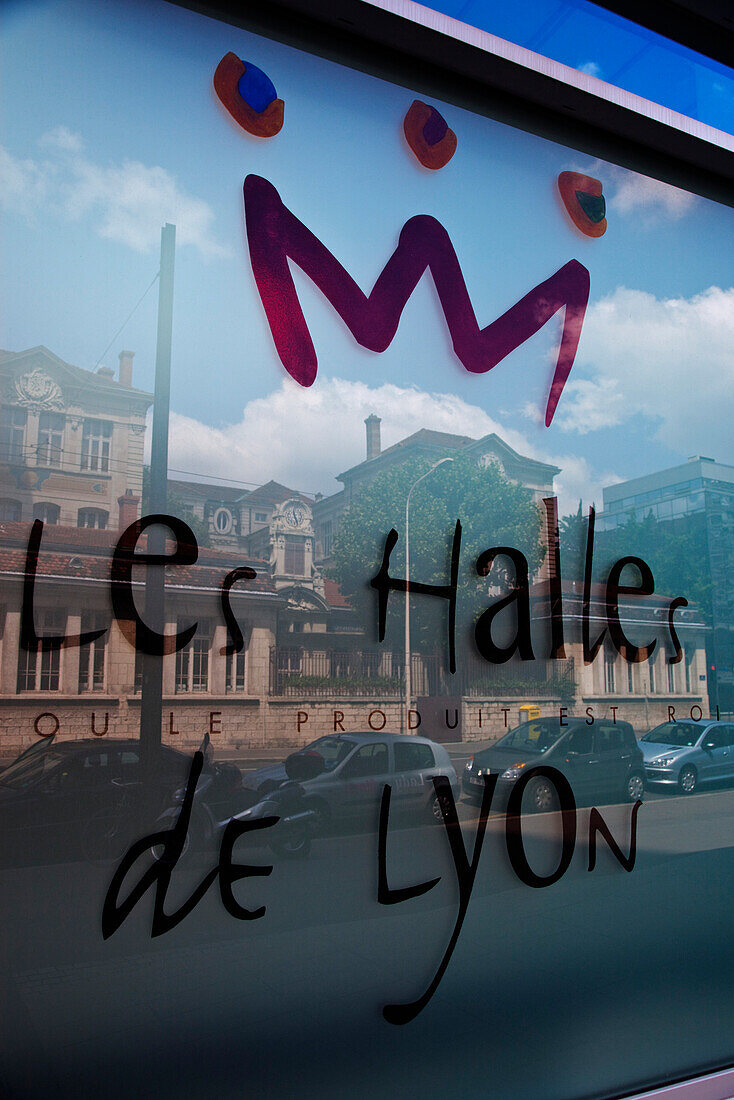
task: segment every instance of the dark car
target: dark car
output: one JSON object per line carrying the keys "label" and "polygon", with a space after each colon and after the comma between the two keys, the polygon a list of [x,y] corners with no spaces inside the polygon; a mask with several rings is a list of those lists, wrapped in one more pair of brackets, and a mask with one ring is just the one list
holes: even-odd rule
{"label": "dark car", "polygon": [[[438,821],[442,814],[431,779],[440,775],[448,777],[456,799],[460,794],[458,778],[446,749],[424,737],[376,733],[326,735],[300,751],[302,755],[317,753],[323,761],[323,770],[315,778],[302,782],[310,806],[319,812],[319,828],[359,819],[371,826],[377,822],[383,787],[388,783],[392,789],[392,808],[397,812],[406,811],[414,817],[416,811],[424,817],[427,809]],[[244,784],[263,795],[286,779],[285,763],[257,770],[244,778]]]}
{"label": "dark car", "polygon": [[[550,766],[560,771],[570,784],[578,804],[602,799],[636,801],[644,791],[644,770],[643,757],[631,725],[625,721],[595,720],[591,726],[586,720],[568,717],[562,726],[558,718],[540,718],[519,725],[490,747],[476,754],[466,766],[462,783],[464,794],[473,801],[479,801],[484,787],[483,776],[490,774],[498,776],[492,808],[504,808],[516,782],[532,767]],[[540,812],[556,808],[557,792],[548,777],[536,776],[528,785],[522,807]]]}
{"label": "dark car", "polygon": [[0,832],[3,863],[48,862],[79,859],[110,858],[121,853],[134,836],[127,836],[126,829],[135,829],[135,818],[144,790],[150,798],[152,821],[170,801],[175,790],[186,782],[191,763],[190,757],[166,746],[160,747],[160,764],[153,789],[143,782],[139,740],[90,739],[55,742],[51,739],[35,744],[0,773]]}

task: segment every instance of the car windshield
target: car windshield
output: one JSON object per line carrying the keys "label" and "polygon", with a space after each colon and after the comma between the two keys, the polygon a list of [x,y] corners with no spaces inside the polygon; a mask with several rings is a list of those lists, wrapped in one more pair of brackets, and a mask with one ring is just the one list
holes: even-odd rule
{"label": "car windshield", "polygon": [[348,756],[355,746],[355,742],[346,738],[334,737],[324,737],[309,745],[305,751],[314,751],[319,753],[324,760],[324,770],[328,772],[332,770]]}
{"label": "car windshield", "polygon": [[511,731],[497,742],[495,747],[505,748],[524,753],[543,753],[558,740],[562,733],[566,733],[566,727],[561,728],[558,720],[548,720],[538,719],[520,725]]}
{"label": "car windshield", "polygon": [[63,754],[49,751],[41,754],[19,759],[0,774],[0,785],[17,790],[22,790],[31,786],[59,765],[64,758]]}
{"label": "car windshield", "polygon": [[641,738],[641,742],[682,747],[693,747],[699,739],[703,731],[702,727],[690,722],[671,722],[662,724],[649,732]]}

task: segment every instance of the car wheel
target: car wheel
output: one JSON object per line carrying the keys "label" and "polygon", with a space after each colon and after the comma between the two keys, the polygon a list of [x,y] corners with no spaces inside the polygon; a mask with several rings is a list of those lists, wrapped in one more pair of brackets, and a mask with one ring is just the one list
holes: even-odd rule
{"label": "car wheel", "polygon": [[290,827],[281,838],[272,842],[271,847],[275,854],[281,857],[292,859],[305,858],[309,855],[311,848],[311,839],[309,830],[306,825]]}
{"label": "car wheel", "polygon": [[686,766],[681,770],[678,781],[678,786],[681,793],[687,795],[694,793],[698,784],[698,779],[696,769],[692,766]]}
{"label": "car wheel", "polygon": [[639,773],[632,773],[628,778],[626,783],[625,794],[627,801],[632,802],[636,802],[642,799],[644,792],[644,777]]}
{"label": "car wheel", "polygon": [[[192,815],[179,857],[179,861],[185,861],[193,857],[196,853],[200,853],[205,850],[210,839],[210,831],[208,825],[196,815]],[[155,860],[161,859],[165,853],[164,845],[153,845],[149,850]],[[166,821],[164,827],[170,829],[170,822]]]}
{"label": "car wheel", "polygon": [[529,801],[531,811],[535,813],[540,813],[549,812],[556,808],[556,791],[551,782],[547,779],[543,777],[539,777],[532,780],[528,785],[526,792],[527,797]]}
{"label": "car wheel", "polygon": [[450,799],[445,795],[441,796],[434,794],[429,802],[429,808],[431,816],[434,822],[440,824],[444,824],[444,816],[442,806],[446,808],[450,805]]}
{"label": "car wheel", "polygon": [[131,841],[129,822],[126,820],[124,810],[117,808],[110,810],[102,810],[92,815],[85,825],[82,840],[82,849],[85,860],[90,863],[101,864],[119,860],[128,848]]}

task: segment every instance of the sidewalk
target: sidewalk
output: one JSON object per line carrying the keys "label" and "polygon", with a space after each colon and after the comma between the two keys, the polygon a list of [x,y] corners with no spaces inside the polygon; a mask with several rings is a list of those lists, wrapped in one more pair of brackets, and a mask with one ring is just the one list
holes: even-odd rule
{"label": "sidewalk", "polygon": [[[215,760],[233,762],[244,770],[250,771],[283,761],[289,755],[306,746],[300,745],[282,745],[260,746],[247,749],[234,750],[229,746],[224,746],[220,749],[214,749]],[[486,739],[481,741],[442,743],[455,766],[460,765],[472,755],[494,744],[496,739]]]}

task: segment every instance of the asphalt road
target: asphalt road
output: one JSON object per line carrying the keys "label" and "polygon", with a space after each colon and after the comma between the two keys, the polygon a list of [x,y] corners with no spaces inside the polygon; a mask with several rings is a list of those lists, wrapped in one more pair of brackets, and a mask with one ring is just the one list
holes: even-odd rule
{"label": "asphalt road", "polygon": [[[386,875],[391,890],[440,879],[433,889],[395,905],[378,904],[377,835],[367,828],[316,840],[306,861],[277,861],[267,849],[237,847],[235,860],[274,866],[270,876],[245,878],[233,887],[239,904],[266,912],[257,920],[236,920],[225,911],[216,882],[188,917],[168,934],[151,939],[152,891],[147,893],[113,937],[102,939],[100,915],[113,867],[74,863],[0,871],[2,1028],[0,1082],[11,1096],[59,1095],[160,1096],[372,1097],[399,1090],[405,1097],[452,1094],[520,1100],[571,1100],[651,1085],[661,1077],[734,1062],[734,788],[683,796],[648,796],[639,814],[635,867],[627,872],[601,839],[594,871],[589,871],[589,807],[577,813],[573,858],[565,874],[549,888],[532,889],[519,880],[508,858],[504,815],[491,816],[463,927],[437,992],[412,1023],[396,1028],[381,1016],[384,1005],[410,1003],[429,987],[451,938],[460,904],[457,877],[443,826],[389,828]],[[523,819],[524,852],[536,873],[549,876],[558,865],[561,849],[558,813]],[[176,912],[212,864],[202,858],[174,871],[164,909]],[[630,853],[630,805],[599,808],[623,855]],[[477,810],[464,802],[459,809],[468,854],[472,852]],[[125,884],[124,894],[144,871],[144,860]]]}

